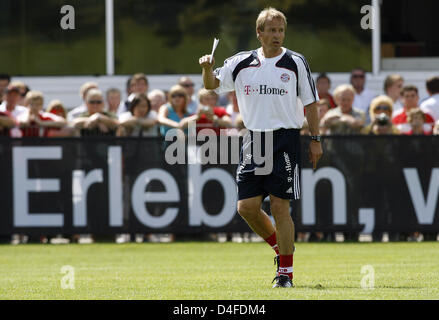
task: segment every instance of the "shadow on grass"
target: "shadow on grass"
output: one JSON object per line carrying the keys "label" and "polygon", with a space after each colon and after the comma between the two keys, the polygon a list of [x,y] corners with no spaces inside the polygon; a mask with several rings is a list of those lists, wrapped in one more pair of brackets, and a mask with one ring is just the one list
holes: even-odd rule
{"label": "shadow on grass", "polygon": [[[325,286],[320,284],[314,285],[296,285],[295,283],[295,288],[298,289],[309,289],[318,290],[339,289],[363,289],[359,286],[339,286],[329,285]],[[409,286],[411,287],[405,286],[395,286],[386,285],[382,286],[375,286],[374,289],[422,289],[425,287],[419,286]],[[363,290],[367,290],[369,289],[365,289]]]}

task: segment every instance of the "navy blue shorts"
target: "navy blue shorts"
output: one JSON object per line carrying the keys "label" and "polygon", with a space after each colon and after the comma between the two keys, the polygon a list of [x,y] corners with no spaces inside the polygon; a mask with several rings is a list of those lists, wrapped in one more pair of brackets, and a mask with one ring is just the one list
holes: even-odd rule
{"label": "navy blue shorts", "polygon": [[300,129],[279,129],[272,132],[273,139],[272,158],[272,164],[271,171],[270,166],[258,159],[270,156],[270,148],[266,147],[265,139],[265,135],[270,133],[261,133],[250,131],[243,137],[243,143],[240,154],[240,162],[237,169],[236,175],[236,179],[238,190],[238,199],[241,200],[257,196],[262,195],[263,199],[270,194],[283,199],[300,199]]}

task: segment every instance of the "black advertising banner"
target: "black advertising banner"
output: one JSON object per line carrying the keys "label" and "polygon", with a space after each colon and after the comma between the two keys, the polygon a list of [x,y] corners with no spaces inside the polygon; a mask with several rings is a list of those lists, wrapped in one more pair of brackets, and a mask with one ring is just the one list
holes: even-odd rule
{"label": "black advertising banner", "polygon": [[[237,193],[234,179],[237,163],[238,138],[228,138],[228,150],[222,149],[223,144],[210,141],[209,148],[202,144],[185,146],[178,148],[160,138],[120,138],[90,137],[85,139],[74,138],[52,139],[0,139],[0,234],[5,235],[16,233],[39,234],[76,234],[80,233],[111,234],[126,232],[162,233],[245,232],[250,229],[236,212]],[[323,139],[324,155],[314,172],[307,160],[308,139],[302,140],[301,200],[292,203],[292,213],[297,231],[314,231],[333,232],[337,231],[370,233],[374,231],[405,232],[439,232],[439,137],[433,136],[334,136]],[[193,155],[208,150],[208,155],[218,159],[217,163],[201,164]],[[269,211],[268,201],[263,205]]]}

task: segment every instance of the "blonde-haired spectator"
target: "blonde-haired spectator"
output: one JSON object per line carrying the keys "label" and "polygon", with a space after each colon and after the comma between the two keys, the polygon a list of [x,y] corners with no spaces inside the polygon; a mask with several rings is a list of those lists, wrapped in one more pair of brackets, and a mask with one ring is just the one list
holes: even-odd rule
{"label": "blonde-haired spectator", "polygon": [[23,137],[48,137],[51,129],[65,127],[67,123],[65,119],[54,114],[43,111],[44,98],[42,92],[30,90],[26,95],[25,104],[27,105],[28,111],[19,116],[17,119]]}
{"label": "blonde-haired spectator", "polygon": [[192,115],[187,111],[187,106],[189,99],[187,92],[182,86],[178,85],[174,85],[169,92],[169,102],[161,106],[159,110],[158,118],[158,122],[160,125],[160,132],[162,136],[165,136],[167,132],[171,129],[180,129],[184,130],[185,134],[189,134],[187,128],[189,123],[198,119],[197,115]]}
{"label": "blonde-haired spectator", "polygon": [[94,82],[85,82],[81,87],[79,91],[79,94],[83,102],[81,105],[68,112],[67,117],[67,121],[70,122],[77,118],[87,111],[87,107],[85,102],[88,92],[93,89],[98,89],[98,84]]}
{"label": "blonde-haired spectator", "polygon": [[355,91],[352,85],[344,84],[337,87],[334,91],[334,97],[337,107],[328,111],[322,119],[320,125],[324,134],[356,134],[360,132],[365,123],[366,118],[364,112],[354,107],[353,103],[355,95]]}
{"label": "blonde-haired spectator", "polygon": [[404,83],[404,79],[401,75],[397,74],[391,74],[386,77],[386,78],[384,82],[383,88],[385,95],[392,99],[393,103],[393,106],[394,112],[403,108],[403,105],[401,99],[401,91],[403,87]]}
{"label": "blonde-haired spectator", "polygon": [[362,129],[362,134],[400,134],[399,130],[392,124],[391,119],[393,111],[393,102],[391,98],[384,95],[380,95],[372,100],[370,105],[369,112],[371,124]]}

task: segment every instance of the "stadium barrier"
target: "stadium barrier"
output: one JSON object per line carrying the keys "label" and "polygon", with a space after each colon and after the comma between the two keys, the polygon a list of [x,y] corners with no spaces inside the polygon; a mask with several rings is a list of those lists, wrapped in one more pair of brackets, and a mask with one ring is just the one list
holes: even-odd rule
{"label": "stadium barrier", "polygon": [[[236,211],[236,188],[234,180],[237,164],[169,164],[165,162],[166,142],[160,138],[122,138],[100,137],[76,138],[32,138],[14,139],[0,137],[0,192],[1,196],[0,235],[8,235],[16,233],[37,234],[75,234],[86,233],[108,235],[127,232],[162,233],[248,232],[249,228]],[[317,171],[312,170],[307,158],[308,139],[302,141],[301,200],[293,201],[292,212],[297,231],[350,232],[364,233],[379,232],[439,232],[438,196],[439,192],[439,136],[331,136],[324,139],[324,157],[320,160]],[[265,207],[269,213],[268,202],[264,202]]]}

